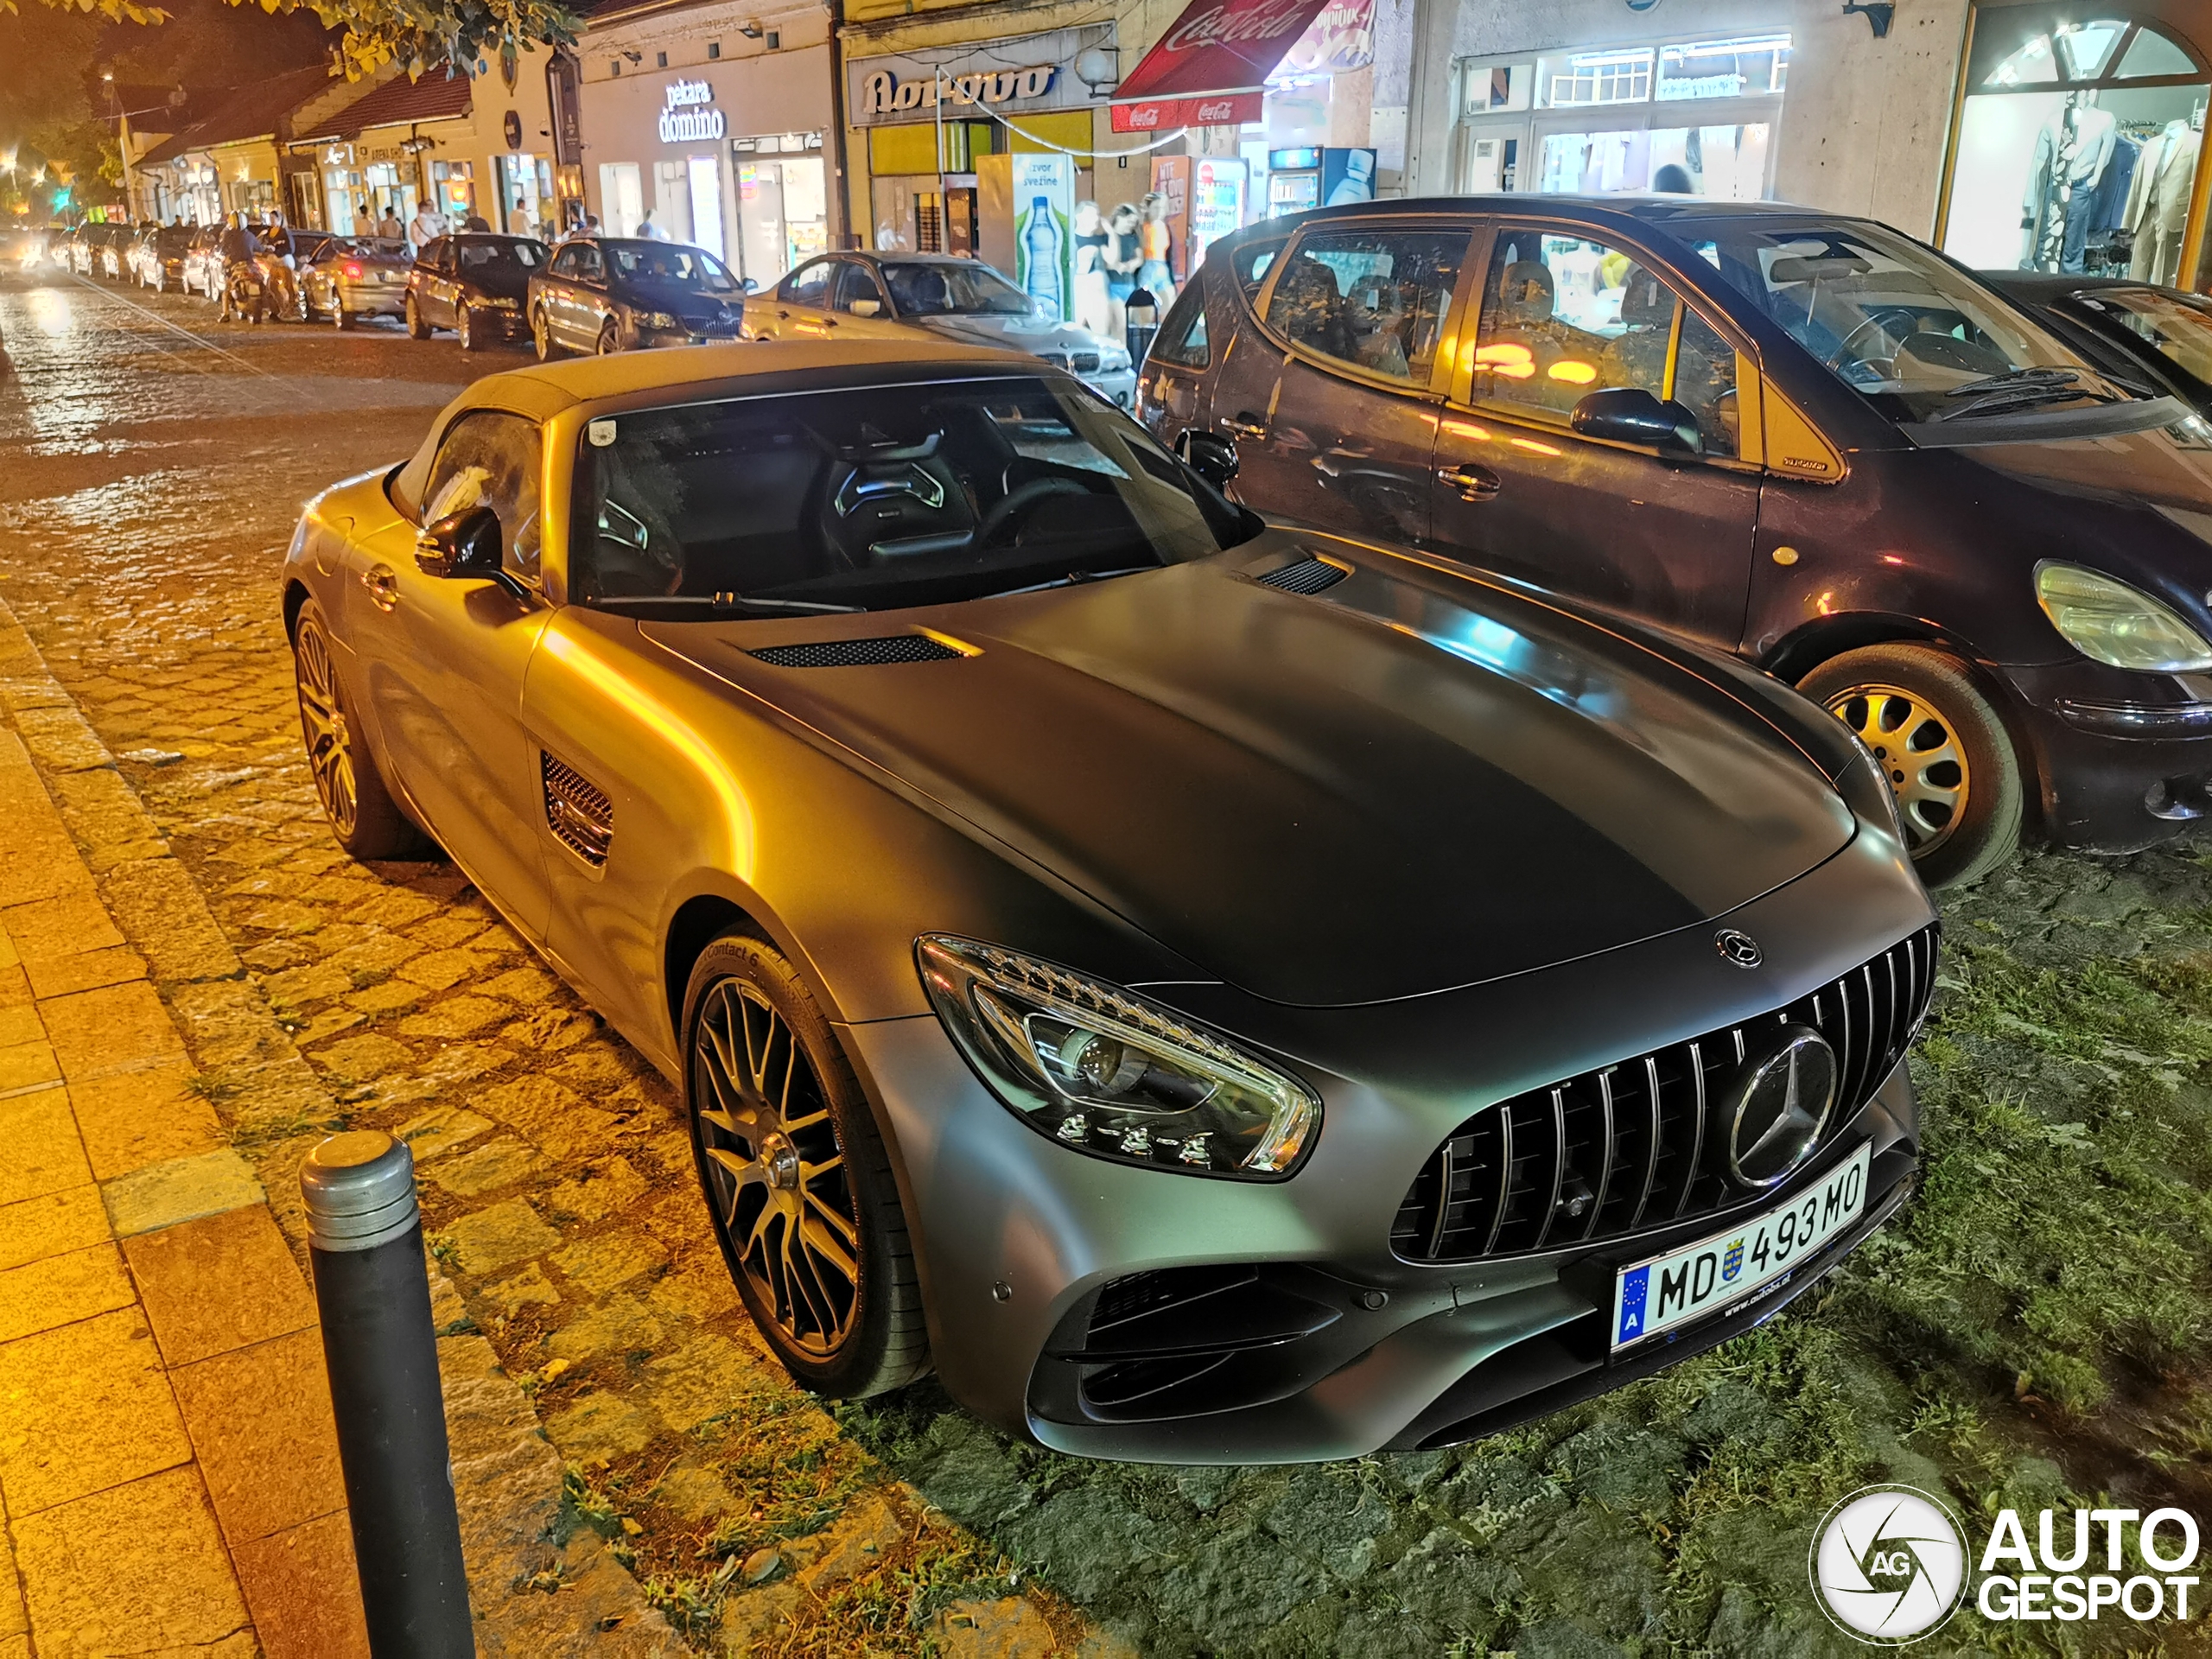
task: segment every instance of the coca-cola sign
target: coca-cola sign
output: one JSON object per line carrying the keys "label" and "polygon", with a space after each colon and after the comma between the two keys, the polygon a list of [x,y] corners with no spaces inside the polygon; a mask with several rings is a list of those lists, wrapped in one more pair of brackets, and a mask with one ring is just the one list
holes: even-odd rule
{"label": "coca-cola sign", "polygon": [[1262,119],[1263,94],[1258,92],[1211,94],[1195,98],[1154,99],[1115,104],[1112,107],[1112,130],[1122,133],[1148,133],[1183,127],[1239,125]]}
{"label": "coca-cola sign", "polygon": [[1193,0],[1114,94],[1117,104],[1253,91],[1260,86],[1323,10],[1327,0]]}

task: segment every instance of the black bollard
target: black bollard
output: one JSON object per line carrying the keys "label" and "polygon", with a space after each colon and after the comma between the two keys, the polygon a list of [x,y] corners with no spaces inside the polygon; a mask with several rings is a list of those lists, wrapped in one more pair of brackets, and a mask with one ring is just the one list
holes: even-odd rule
{"label": "black bollard", "polygon": [[1125,343],[1133,364],[1141,372],[1152,342],[1158,331],[1159,308],[1154,296],[1147,289],[1136,288],[1124,302],[1125,325]]}
{"label": "black bollard", "polygon": [[309,1154],[301,1172],[316,1296],[371,1650],[377,1659],[461,1659],[475,1652],[410,1150],[382,1131],[355,1131],[328,1137]]}

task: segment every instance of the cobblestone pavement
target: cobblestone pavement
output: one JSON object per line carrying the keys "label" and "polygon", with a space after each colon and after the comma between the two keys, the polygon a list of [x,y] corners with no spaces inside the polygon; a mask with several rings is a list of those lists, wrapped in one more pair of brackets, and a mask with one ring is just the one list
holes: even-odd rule
{"label": "cobblestone pavement", "polygon": [[[294,327],[220,326],[188,296],[144,297],[64,277],[0,289],[0,324],[12,371],[0,377],[0,591],[196,882],[248,977],[166,987],[222,1114],[295,1235],[298,1156],[335,1122],[387,1128],[412,1141],[434,1251],[570,1468],[560,1529],[597,1529],[695,1643],[744,1652],[1075,1651],[1087,1631],[1062,1602],[1017,1592],[1008,1564],[932,1512],[764,1357],[709,1236],[672,1090],[533,959],[449,866],[356,866],[328,838],[303,765],[274,581],[300,500],[336,478],[401,457],[468,375],[521,360],[371,327],[343,337]],[[276,1043],[257,1007],[264,1000],[291,1040]],[[558,1562],[538,1576],[559,1605]]]}
{"label": "cobblestone pavement", "polygon": [[[1900,1479],[1942,1492],[1978,1527],[2000,1510],[2177,1504],[2212,1516],[2212,856],[2197,843],[2111,861],[2035,853],[1949,903],[1937,1016],[1914,1063],[1927,1119],[1921,1196],[1815,1294],[1746,1338],[1649,1381],[1472,1447],[1306,1469],[1175,1469],[1083,1464],[1007,1442],[923,1387],[826,1415],[763,1361],[707,1241],[669,1090],[531,962],[447,868],[351,866],[322,834],[300,765],[270,580],[296,499],[334,477],[404,451],[464,368],[451,344],[226,329],[200,344],[73,284],[0,296],[15,377],[0,378],[0,588],[190,870],[249,976],[170,999],[224,1113],[280,1198],[318,1100],[414,1139],[445,1268],[573,1468],[564,1524],[602,1529],[700,1644],[766,1652],[1108,1653],[1125,1641],[1149,1656],[1843,1655],[1860,1651],[1818,1614],[1806,1582],[1807,1545],[1823,1511],[1864,1483]],[[1968,1608],[1923,1652],[2205,1652],[2198,1624],[1992,1624]],[[237,1004],[273,1005],[291,1036],[272,1047]],[[156,308],[205,331],[204,314],[172,299]]]}

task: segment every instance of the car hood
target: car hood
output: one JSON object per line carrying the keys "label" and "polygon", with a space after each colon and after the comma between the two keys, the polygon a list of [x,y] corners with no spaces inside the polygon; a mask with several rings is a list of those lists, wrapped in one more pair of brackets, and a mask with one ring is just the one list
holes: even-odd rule
{"label": "car hood", "polygon": [[1212,560],[1074,588],[909,613],[804,624],[809,637],[881,637],[925,620],[975,651],[960,659],[827,670],[769,666],[746,650],[791,639],[794,624],[640,625],[658,643],[772,703],[830,743],[883,768],[1226,982],[1266,999],[1313,1007],[1372,1002],[1479,982],[1707,922],[1795,878],[1850,842],[1855,821],[1826,779],[1776,728],[1721,688],[1548,606],[1445,575],[1363,569],[1321,598],[1281,592]]}
{"label": "car hood", "polygon": [[734,310],[741,308],[741,295],[717,296],[680,283],[633,279],[621,283],[611,290],[613,298],[639,309],[659,310],[679,315],[711,315],[726,306]]}
{"label": "car hood", "polygon": [[961,343],[1033,353],[1098,351],[1102,341],[1088,331],[1069,325],[1031,317],[958,315],[910,318],[903,320]]}
{"label": "car hood", "polygon": [[494,267],[467,273],[459,278],[460,285],[472,292],[491,296],[520,300],[526,297],[531,272],[519,269],[511,270]]}

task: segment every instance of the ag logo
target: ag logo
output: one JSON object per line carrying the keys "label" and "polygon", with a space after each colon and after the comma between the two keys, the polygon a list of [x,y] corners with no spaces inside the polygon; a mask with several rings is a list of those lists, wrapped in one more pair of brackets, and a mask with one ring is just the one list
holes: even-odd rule
{"label": "ag logo", "polygon": [[1862,1489],[1832,1509],[1815,1533],[1809,1565],[1813,1587],[1824,1611],[1845,1633],[1870,1644],[1899,1646],[1916,1640],[1940,1627],[1956,1611],[1966,1588],[1966,1556],[1960,1526],[1942,1503],[1913,1487],[1882,1486]]}

